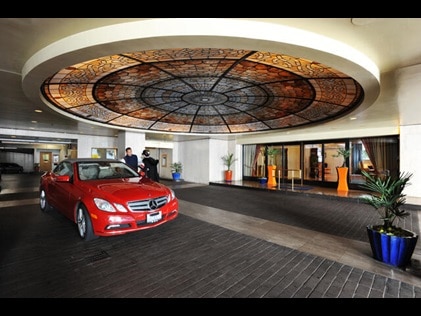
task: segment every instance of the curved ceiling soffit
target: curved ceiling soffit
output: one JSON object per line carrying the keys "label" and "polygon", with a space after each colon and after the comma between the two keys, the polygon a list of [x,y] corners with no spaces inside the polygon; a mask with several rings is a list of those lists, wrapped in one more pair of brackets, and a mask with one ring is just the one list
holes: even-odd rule
{"label": "curved ceiling soffit", "polygon": [[374,75],[362,84],[352,77],[338,70],[315,61],[275,52],[219,47],[178,47],[160,48],[118,53],[66,66],[54,74],[44,75],[41,87],[42,96],[48,106],[63,114],[76,119],[110,127],[156,132],[191,134],[231,134],[261,132],[297,127],[330,121],[353,111],[368,99],[363,84],[372,83]]}

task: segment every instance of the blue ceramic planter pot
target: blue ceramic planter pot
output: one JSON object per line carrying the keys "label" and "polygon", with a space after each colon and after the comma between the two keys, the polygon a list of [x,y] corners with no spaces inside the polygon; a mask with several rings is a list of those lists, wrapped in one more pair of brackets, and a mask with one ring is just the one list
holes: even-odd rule
{"label": "blue ceramic planter pot", "polygon": [[409,264],[418,239],[418,235],[413,232],[407,231],[413,235],[411,236],[400,237],[398,236],[392,236],[378,232],[377,230],[373,229],[373,226],[367,226],[367,231],[373,255],[374,259],[396,267],[403,268]]}
{"label": "blue ceramic planter pot", "polygon": [[266,184],[267,182],[267,178],[259,178],[259,183],[262,184]]}
{"label": "blue ceramic planter pot", "polygon": [[172,173],[172,177],[174,181],[180,181],[181,179],[181,173],[177,172],[173,172],[175,173]]}

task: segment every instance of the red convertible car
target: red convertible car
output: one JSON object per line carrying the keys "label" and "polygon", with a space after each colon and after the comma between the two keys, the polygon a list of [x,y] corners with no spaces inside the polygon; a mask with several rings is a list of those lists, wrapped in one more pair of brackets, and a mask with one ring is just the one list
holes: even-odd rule
{"label": "red convertible car", "polygon": [[91,240],[99,236],[107,236],[123,234],[155,227],[175,219],[178,215],[178,200],[172,190],[163,184],[153,181],[138,173],[120,160],[90,158],[64,159],[51,171],[43,174],[40,179],[40,209],[45,212],[53,208],[77,224],[79,236],[85,240]]}

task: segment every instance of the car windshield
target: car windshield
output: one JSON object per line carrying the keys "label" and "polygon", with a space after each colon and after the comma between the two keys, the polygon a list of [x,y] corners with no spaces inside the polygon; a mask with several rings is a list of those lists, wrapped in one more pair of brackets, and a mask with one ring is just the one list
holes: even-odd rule
{"label": "car windshield", "polygon": [[114,162],[101,161],[97,162],[79,162],[78,165],[79,176],[80,180],[90,180],[107,179],[122,178],[135,177],[139,177],[139,174],[125,164],[121,162]]}

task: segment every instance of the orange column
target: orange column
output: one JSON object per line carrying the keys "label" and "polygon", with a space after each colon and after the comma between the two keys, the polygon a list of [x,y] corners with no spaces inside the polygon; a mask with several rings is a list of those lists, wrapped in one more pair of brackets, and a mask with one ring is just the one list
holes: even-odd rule
{"label": "orange column", "polygon": [[338,185],[337,190],[340,191],[348,191],[347,176],[348,178],[348,167],[337,167],[338,179]]}
{"label": "orange column", "polygon": [[268,174],[268,180],[267,185],[270,186],[275,186],[277,185],[276,178],[276,165],[269,165],[267,166]]}

